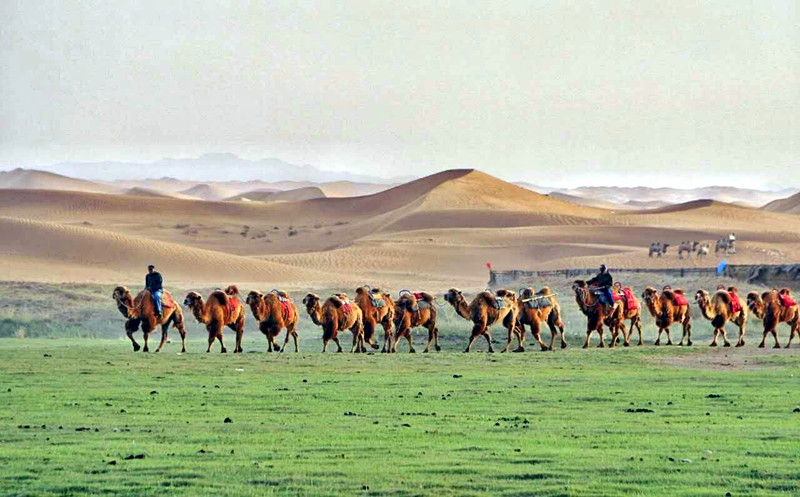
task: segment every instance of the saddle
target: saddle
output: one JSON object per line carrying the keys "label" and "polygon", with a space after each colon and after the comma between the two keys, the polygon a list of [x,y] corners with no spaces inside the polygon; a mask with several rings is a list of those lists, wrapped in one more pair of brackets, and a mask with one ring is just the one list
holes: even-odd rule
{"label": "saddle", "polygon": [[228,304],[229,306],[229,310],[231,314],[232,315],[236,313],[241,304],[240,300],[237,297],[233,296],[229,296]]}
{"label": "saddle", "polygon": [[177,307],[173,297],[170,292],[165,290],[162,292],[161,303],[163,308],[172,308]]}
{"label": "saddle", "polygon": [[792,307],[797,305],[797,302],[791,298],[792,297],[788,294],[779,294],[778,297],[780,305],[784,307]]}
{"label": "saddle", "polygon": [[740,301],[736,293],[732,292],[728,292],[730,299],[731,305],[731,309],[734,314],[742,311],[742,306]]}
{"label": "saddle", "polygon": [[525,302],[525,306],[531,309],[538,309],[547,308],[552,306],[552,301],[548,298],[539,298],[535,299],[532,299]]}
{"label": "saddle", "polygon": [[508,307],[508,303],[503,298],[497,297],[495,296],[493,305],[495,309],[500,310],[504,309]]}
{"label": "saddle", "polygon": [[284,320],[288,320],[291,317],[294,306],[292,299],[285,292],[277,290],[272,290],[271,293],[275,294],[278,298],[281,308],[282,316]]}
{"label": "saddle", "polygon": [[633,292],[631,288],[625,286],[622,291],[626,305],[627,310],[632,310],[639,309],[640,305]]}
{"label": "saddle", "polygon": [[681,306],[688,305],[688,302],[686,298],[683,294],[676,292],[673,295],[673,301],[676,305]]}
{"label": "saddle", "polygon": [[383,308],[386,304],[382,294],[379,290],[375,289],[370,291],[369,296],[373,307],[378,308]]}

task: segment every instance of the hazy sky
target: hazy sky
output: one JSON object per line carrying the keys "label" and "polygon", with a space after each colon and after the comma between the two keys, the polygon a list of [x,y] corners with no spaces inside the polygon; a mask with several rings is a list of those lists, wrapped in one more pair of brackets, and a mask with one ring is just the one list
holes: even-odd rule
{"label": "hazy sky", "polygon": [[150,160],[227,151],[249,158],[275,157],[328,169],[393,176],[417,175],[453,167],[474,167],[507,179],[557,186],[596,184],[682,186],[725,184],[744,186],[800,186],[800,1],[577,1],[301,2],[93,1],[0,0],[0,167],[37,165],[66,160]]}

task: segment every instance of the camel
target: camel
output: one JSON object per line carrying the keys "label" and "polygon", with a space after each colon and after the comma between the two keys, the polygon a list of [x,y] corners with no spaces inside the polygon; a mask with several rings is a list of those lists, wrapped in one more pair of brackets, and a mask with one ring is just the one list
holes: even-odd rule
{"label": "camel", "polygon": [[[630,324],[624,337],[624,346],[626,347],[630,346],[631,337],[635,327],[638,332],[638,346],[643,346],[643,331],[641,321],[641,306],[635,297],[632,288],[626,287],[630,290],[629,297],[631,299],[636,303],[636,307],[628,308],[627,301],[622,285],[617,281],[614,286],[618,293],[623,295],[622,314],[622,322],[629,320]],[[623,327],[623,333],[625,330]]]}
{"label": "camel", "polygon": [[691,254],[698,251],[698,247],[700,243],[699,241],[687,241],[689,240],[681,242],[678,251],[679,259],[683,259],[683,252],[687,252],[687,256],[691,256]]}
{"label": "camel", "polygon": [[439,337],[439,331],[437,325],[438,312],[434,302],[434,296],[424,292],[416,294],[409,292],[403,292],[395,303],[394,324],[395,330],[394,339],[391,349],[392,354],[396,352],[399,340],[404,337],[408,340],[410,354],[415,352],[412,340],[412,328],[419,327],[425,327],[428,331],[428,340],[423,353],[429,353],[432,342],[435,346],[435,350],[440,352]]}
{"label": "camel", "polygon": [[183,304],[189,308],[198,323],[205,324],[208,332],[208,345],[206,353],[210,352],[212,346],[217,339],[221,345],[221,353],[227,353],[223,340],[223,330],[225,325],[237,333],[234,353],[239,353],[243,351],[241,343],[244,330],[246,313],[243,305],[238,300],[232,301],[238,290],[235,286],[230,286],[225,292],[217,290],[211,293],[205,302],[198,292],[189,292],[186,296]]}
{"label": "camel", "polygon": [[[730,346],[725,327],[726,322],[730,321],[739,327],[739,337],[736,346],[741,348],[745,343],[744,337],[747,317],[747,307],[743,299],[737,295],[737,290],[734,286],[727,289],[719,289],[712,298],[707,291],[701,289],[696,292],[695,299],[703,316],[711,322],[714,329],[713,339],[710,346],[717,347],[718,336],[722,336],[725,348]],[[739,304],[738,310],[734,310],[734,303],[731,299],[737,299]]]}
{"label": "camel", "polygon": [[491,342],[490,327],[500,322],[508,331],[508,342],[503,352],[508,350],[515,334],[519,337],[519,331],[516,325],[518,310],[515,293],[505,290],[498,290],[496,297],[489,291],[482,291],[468,304],[460,289],[452,288],[445,295],[445,301],[452,305],[460,317],[473,322],[473,327],[468,345],[464,352],[468,353],[476,339],[483,335],[487,341],[489,354],[494,352]]}
{"label": "camel", "polygon": [[349,329],[353,334],[353,346],[350,352],[365,352],[364,344],[363,323],[363,316],[360,306],[348,303],[346,294],[335,294],[330,297],[321,305],[319,295],[309,293],[304,297],[303,303],[314,324],[323,328],[323,354],[331,340],[338,346],[337,352],[342,353],[342,348],[338,338],[339,331]]}
{"label": "camel", "polygon": [[707,243],[702,245],[698,248],[697,253],[698,258],[707,256],[710,252],[710,244]]}
{"label": "camel", "polygon": [[[287,293],[274,290],[264,295],[256,291],[251,291],[248,295],[246,302],[250,307],[252,314],[259,322],[259,329],[266,336],[268,343],[267,352],[280,352],[284,350],[291,336],[294,342],[295,352],[299,352],[297,327],[299,316],[296,308]],[[287,331],[283,347],[278,346],[276,338],[284,327]]]}
{"label": "camel", "polygon": [[357,288],[355,302],[361,308],[363,315],[364,337],[364,341],[374,349],[379,348],[374,339],[374,334],[378,324],[381,324],[385,332],[385,338],[382,352],[387,353],[391,351],[392,339],[392,331],[395,308],[394,303],[390,295],[382,292],[378,289],[372,289],[367,285]]}
{"label": "camel", "polygon": [[[777,326],[781,323],[787,323],[790,327],[790,336],[786,347],[790,348],[793,337],[797,334],[800,339],[800,308],[797,304],[789,306],[781,305],[779,292],[775,290],[771,290],[760,295],[756,292],[750,292],[747,296],[747,300],[748,306],[755,316],[763,320],[764,330],[762,340],[758,347],[764,349],[766,339],[769,334],[772,334],[775,342],[773,348],[781,348],[778,340],[777,331]],[[781,292],[789,295],[788,289],[782,289]]]}
{"label": "camel", "polygon": [[[520,328],[520,344],[516,351],[524,351],[526,325],[530,327],[532,335],[543,351],[553,350],[553,344],[560,331],[561,349],[566,348],[568,344],[565,339],[565,326],[561,318],[560,304],[552,294],[549,287],[543,287],[537,294],[533,288],[522,288],[519,293],[519,312],[516,325]],[[541,331],[542,323],[546,323],[551,332],[550,344],[546,345],[541,338]]]}
{"label": "camel", "polygon": [[658,328],[658,336],[654,345],[659,346],[662,332],[666,332],[667,338],[667,345],[672,345],[670,334],[670,328],[673,323],[681,323],[683,331],[679,345],[683,345],[685,339],[687,340],[686,345],[691,347],[691,317],[688,302],[685,304],[677,304],[675,295],[678,294],[685,300],[683,290],[679,289],[673,290],[666,286],[660,296],[658,290],[652,287],[647,287],[641,296],[645,302],[649,312],[654,317],[656,325]]}
{"label": "camel", "polygon": [[667,253],[668,248],[670,245],[669,243],[655,242],[656,243],[651,243],[648,256],[652,258],[655,253],[659,259],[660,258]]}
{"label": "camel", "polygon": [[587,316],[587,326],[586,339],[583,346],[584,349],[589,347],[592,333],[597,332],[600,339],[599,348],[605,347],[604,340],[604,332],[603,325],[608,326],[612,336],[610,347],[615,348],[618,336],[621,332],[625,337],[625,326],[622,317],[622,306],[616,304],[610,307],[600,301],[593,289],[589,287],[585,281],[581,280],[576,280],[573,284],[572,288],[575,293],[575,299],[582,313]]}
{"label": "camel", "polygon": [[[144,345],[143,352],[149,352],[149,334],[160,324],[162,328],[162,334],[160,343],[156,350],[158,353],[166,343],[170,324],[179,330],[182,342],[182,353],[186,353],[186,337],[187,333],[184,326],[184,319],[181,309],[176,305],[172,307],[163,307],[161,318],[156,318],[154,306],[148,290],[141,291],[134,299],[128,289],[123,286],[118,286],[113,290],[112,297],[115,301],[120,312],[127,320],[125,326],[126,334],[132,343],[134,352],[139,351],[141,347],[134,339],[133,334],[141,326],[144,339]],[[171,297],[170,293],[165,291],[163,295]]]}
{"label": "camel", "polygon": [[725,238],[721,238],[716,241],[715,246],[715,253],[722,251],[729,255],[736,253],[735,244],[735,239]]}

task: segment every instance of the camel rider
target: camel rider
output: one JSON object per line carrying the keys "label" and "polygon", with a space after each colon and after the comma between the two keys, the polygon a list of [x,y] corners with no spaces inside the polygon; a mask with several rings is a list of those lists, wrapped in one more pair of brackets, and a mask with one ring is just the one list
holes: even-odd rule
{"label": "camel rider", "polygon": [[587,281],[588,285],[597,287],[603,291],[603,296],[607,305],[614,307],[614,302],[613,295],[611,290],[613,283],[613,279],[606,267],[603,263],[599,268],[600,272],[594,277]]}
{"label": "camel rider", "polygon": [[150,293],[155,310],[156,317],[160,319],[162,312],[163,279],[159,272],[155,272],[155,265],[148,265],[148,273],[146,276],[145,287]]}

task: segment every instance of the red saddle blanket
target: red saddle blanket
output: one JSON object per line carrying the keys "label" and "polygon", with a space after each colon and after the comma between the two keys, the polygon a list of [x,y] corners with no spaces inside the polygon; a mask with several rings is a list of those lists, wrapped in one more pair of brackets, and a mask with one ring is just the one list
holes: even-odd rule
{"label": "red saddle blanket", "polygon": [[241,303],[237,297],[233,296],[229,296],[229,309],[231,314],[232,314],[236,313],[238,309],[241,305]]}
{"label": "red saddle blanket", "polygon": [[167,308],[172,308],[176,307],[176,304],[172,296],[169,292],[165,291],[162,293],[161,304],[162,302],[162,307]]}
{"label": "red saddle blanket", "polygon": [[345,302],[342,307],[343,312],[346,314],[350,314],[352,311],[352,304],[348,302]]}
{"label": "red saddle blanket", "polygon": [[613,297],[614,301],[623,301],[623,297],[621,294],[614,292],[612,292]]}
{"label": "red saddle blanket", "polygon": [[674,297],[673,302],[677,305],[681,306],[688,305],[688,302],[685,296],[682,294],[676,292],[672,294],[674,295]]}
{"label": "red saddle blanket", "polygon": [[292,315],[293,306],[290,301],[285,301],[281,300],[280,303],[282,312],[282,316],[284,320],[285,321],[289,320]]}
{"label": "red saddle blanket", "polygon": [[416,299],[419,300],[424,300],[424,298],[423,293],[419,292],[414,292],[413,294]]}
{"label": "red saddle blanket", "polygon": [[796,305],[798,303],[794,300],[788,295],[782,294],[778,294],[780,304],[785,307],[792,307]]}
{"label": "red saddle blanket", "polygon": [[729,293],[731,304],[731,309],[734,314],[742,311],[742,308],[741,303],[736,293],[730,292]]}
{"label": "red saddle blanket", "polygon": [[628,310],[632,310],[639,309],[640,307],[639,303],[635,297],[631,288],[625,287],[622,291],[625,297],[626,302]]}

